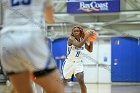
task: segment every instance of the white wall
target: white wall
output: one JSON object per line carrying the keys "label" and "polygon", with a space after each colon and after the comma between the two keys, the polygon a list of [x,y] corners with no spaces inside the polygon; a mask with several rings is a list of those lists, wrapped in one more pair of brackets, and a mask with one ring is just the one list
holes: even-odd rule
{"label": "white wall", "polygon": [[[105,69],[106,68],[102,65],[105,65],[110,66],[111,64],[111,48],[110,41],[98,40],[96,40],[93,45],[93,52],[91,53],[85,52],[87,51],[83,52],[87,55],[84,58],[84,65],[85,81],[87,83],[111,83],[111,72],[109,70]],[[104,62],[104,58],[107,58],[106,62],[105,60]],[[98,63],[100,65],[97,65]],[[97,64],[96,63],[97,61]]]}
{"label": "white wall", "polygon": [[[99,75],[98,73],[99,77],[98,75],[99,80],[98,78],[99,81],[97,82],[104,83],[110,83],[111,81],[111,71],[110,69],[111,67],[110,68],[111,64],[111,45],[110,41],[102,40],[100,40],[99,43],[99,48],[98,53],[99,51],[98,58],[99,64],[101,64],[98,69],[99,69]],[[108,68],[106,69],[105,65],[106,66],[110,67]]]}
{"label": "white wall", "polygon": [[93,51],[94,52],[90,53],[86,51],[84,51],[84,55],[85,54],[83,58],[84,66],[85,82],[88,83],[97,83],[98,81],[98,74],[97,67],[96,63],[98,59],[98,41],[95,41],[93,45],[94,47],[93,46]]}

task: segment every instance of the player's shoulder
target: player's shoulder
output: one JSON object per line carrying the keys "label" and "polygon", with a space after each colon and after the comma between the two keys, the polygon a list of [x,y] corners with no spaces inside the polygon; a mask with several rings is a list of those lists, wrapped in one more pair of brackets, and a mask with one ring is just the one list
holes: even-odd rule
{"label": "player's shoulder", "polygon": [[75,37],[71,36],[68,38],[68,42],[72,42],[75,41]]}
{"label": "player's shoulder", "polygon": [[71,36],[67,39],[70,40],[75,40],[75,37]]}
{"label": "player's shoulder", "polygon": [[69,36],[68,40],[68,44],[69,46],[72,45],[73,42],[75,38],[73,36]]}

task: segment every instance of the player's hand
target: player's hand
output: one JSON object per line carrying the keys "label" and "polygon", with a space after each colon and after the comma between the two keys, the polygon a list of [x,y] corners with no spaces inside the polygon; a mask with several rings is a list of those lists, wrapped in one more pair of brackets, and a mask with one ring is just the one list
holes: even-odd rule
{"label": "player's hand", "polygon": [[95,30],[91,29],[87,30],[85,33],[86,37],[86,39],[87,37],[89,42],[93,42],[96,38],[96,35]]}
{"label": "player's hand", "polygon": [[95,34],[95,31],[93,30],[89,30],[85,33],[87,33],[86,36],[89,37],[93,35],[94,32]]}

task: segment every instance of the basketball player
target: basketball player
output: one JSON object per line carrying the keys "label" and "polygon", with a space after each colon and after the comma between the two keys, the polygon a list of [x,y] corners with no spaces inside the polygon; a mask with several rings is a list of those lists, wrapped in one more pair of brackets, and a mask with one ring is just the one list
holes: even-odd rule
{"label": "basketball player", "polygon": [[0,35],[0,40],[1,45],[0,47],[0,51],[2,62],[2,64],[5,70],[8,74],[10,80],[13,85],[16,92],[19,93],[33,93],[33,89],[32,91],[30,80],[32,72],[36,78],[36,83],[37,83],[44,88],[47,93],[64,93],[64,89],[62,84],[61,83],[60,77],[58,72],[56,69],[56,65],[50,54],[48,46],[45,42],[46,42],[45,39],[46,41],[43,31],[43,26],[41,25],[42,21],[44,21],[43,17],[44,13],[43,14],[43,9],[44,7],[46,12],[45,14],[45,18],[46,18],[48,23],[52,23],[54,22],[53,17],[53,9],[51,4],[51,0],[2,0],[2,4],[5,11],[4,18],[4,27],[1,32]]}
{"label": "basketball player", "polygon": [[90,41],[89,46],[86,42],[89,37],[93,34],[93,32],[91,29],[90,33],[88,33],[85,37],[84,34],[82,27],[77,25],[76,27],[75,25],[72,29],[72,33],[70,37],[68,38],[67,51],[67,59],[65,61],[63,69],[64,83],[66,86],[66,81],[67,83],[68,79],[70,79],[73,74],[77,77],[81,90],[81,93],[87,93],[86,91],[86,87],[84,83],[84,77],[83,68],[83,64],[81,58],[82,54],[81,56],[81,52],[84,48],[90,52],[92,52],[93,46],[93,42],[91,42]]}

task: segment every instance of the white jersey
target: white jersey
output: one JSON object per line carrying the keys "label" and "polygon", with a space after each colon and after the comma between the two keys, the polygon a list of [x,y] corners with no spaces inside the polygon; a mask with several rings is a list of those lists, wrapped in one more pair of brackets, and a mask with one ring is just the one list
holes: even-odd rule
{"label": "white jersey", "polygon": [[[0,43],[1,41],[0,50],[0,59],[3,61],[1,62],[6,72],[15,72],[32,71],[30,72],[46,69],[51,69],[56,67],[55,63],[51,57],[50,53],[45,36],[42,30],[42,28],[40,28],[42,20],[43,20],[43,11],[44,5],[46,0],[3,0],[2,4],[5,10],[4,21],[4,27],[1,32],[0,35]],[[48,2],[47,3],[49,6]]]}
{"label": "white jersey", "polygon": [[45,3],[46,0],[2,0],[2,4],[6,12],[3,14],[5,14],[4,17],[4,26],[20,26],[29,25],[29,24],[41,27],[41,24],[43,20],[43,8],[45,7],[43,7]]}
{"label": "white jersey", "polygon": [[81,61],[82,59],[82,51],[84,50],[84,46],[83,46],[80,48],[78,48],[73,45],[69,46],[68,44],[67,46],[67,60],[74,61]]}

